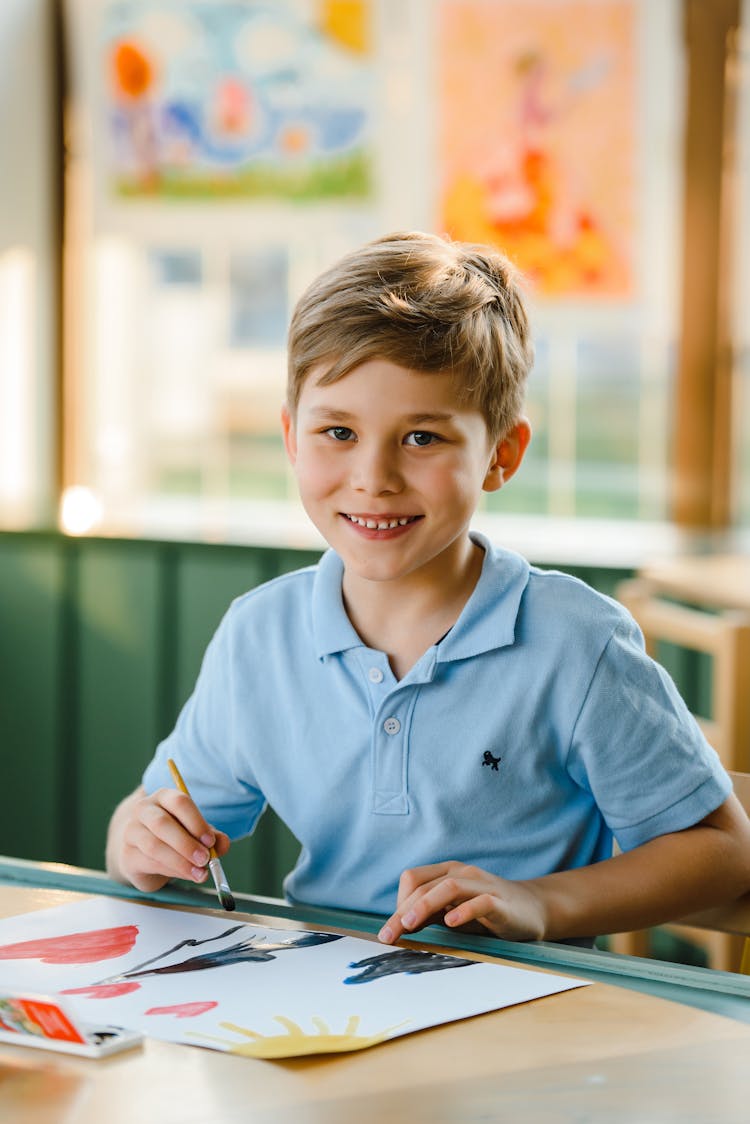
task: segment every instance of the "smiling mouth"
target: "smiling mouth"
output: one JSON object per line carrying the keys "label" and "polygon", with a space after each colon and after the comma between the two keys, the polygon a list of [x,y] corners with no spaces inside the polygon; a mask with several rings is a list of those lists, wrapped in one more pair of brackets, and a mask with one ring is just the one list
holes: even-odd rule
{"label": "smiling mouth", "polygon": [[422,518],[420,515],[404,517],[388,517],[377,519],[362,517],[346,513],[340,513],[349,521],[359,526],[374,530],[386,530],[395,528],[413,523]]}

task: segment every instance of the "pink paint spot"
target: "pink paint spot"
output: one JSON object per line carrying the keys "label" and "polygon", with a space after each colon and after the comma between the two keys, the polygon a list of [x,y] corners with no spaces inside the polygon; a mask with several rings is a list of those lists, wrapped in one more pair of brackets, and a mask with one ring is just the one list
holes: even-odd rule
{"label": "pink paint spot", "polygon": [[141,985],[136,981],[123,981],[123,982],[104,984],[96,984],[78,988],[64,990],[60,994],[79,994],[101,999],[112,998],[132,992],[139,989]]}
{"label": "pink paint spot", "polygon": [[71,934],[63,936],[26,941],[0,946],[0,959],[38,959],[47,964],[80,964],[96,962],[124,955],[134,947],[139,929],[133,925],[119,927]]}
{"label": "pink paint spot", "polygon": [[177,1018],[191,1018],[202,1014],[218,1006],[218,1002],[214,1001],[195,1001],[197,1002],[186,1003],[162,1007],[155,1007],[151,1008],[144,1013],[147,1015],[173,1015]]}

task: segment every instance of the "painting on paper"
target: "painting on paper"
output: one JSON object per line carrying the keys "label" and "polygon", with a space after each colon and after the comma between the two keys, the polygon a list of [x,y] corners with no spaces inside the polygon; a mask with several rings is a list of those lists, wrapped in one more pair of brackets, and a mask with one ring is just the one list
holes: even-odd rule
{"label": "painting on paper", "polygon": [[300,201],[369,197],[371,181],[372,68],[369,0],[278,0],[273,4],[233,0],[118,0],[105,8],[103,22],[102,68],[111,186],[119,196],[183,198],[271,198]]}
{"label": "painting on paper", "polygon": [[417,1030],[583,986],[583,981],[471,960],[439,952],[388,946],[335,933],[263,927],[241,919],[170,910],[101,898],[79,902],[0,921],[0,992],[60,995],[80,1022],[125,1027],[159,1039],[210,1048],[250,1057],[275,1058],[362,1049]]}
{"label": "painting on paper", "polygon": [[517,263],[541,296],[629,298],[633,290],[635,215],[636,18],[633,0],[592,3],[585,0],[447,0],[440,5],[438,36],[438,141],[440,172],[440,225],[455,238],[498,245]]}

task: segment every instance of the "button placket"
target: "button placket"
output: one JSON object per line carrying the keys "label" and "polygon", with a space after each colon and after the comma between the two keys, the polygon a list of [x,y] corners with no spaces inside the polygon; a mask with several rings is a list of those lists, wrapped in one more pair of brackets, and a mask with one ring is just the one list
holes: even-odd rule
{"label": "button placket", "polygon": [[407,793],[407,760],[412,714],[419,691],[418,687],[398,685],[381,699],[372,730],[373,744],[373,812],[383,815],[404,815],[409,813],[409,801]]}

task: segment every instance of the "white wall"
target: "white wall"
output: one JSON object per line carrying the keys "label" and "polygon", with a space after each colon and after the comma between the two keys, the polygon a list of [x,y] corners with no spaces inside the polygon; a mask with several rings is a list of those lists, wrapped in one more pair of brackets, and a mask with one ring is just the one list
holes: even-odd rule
{"label": "white wall", "polygon": [[15,527],[48,522],[52,515],[54,467],[55,463],[53,403],[55,398],[57,269],[56,190],[56,148],[57,144],[53,0],[0,0],[0,526]]}

